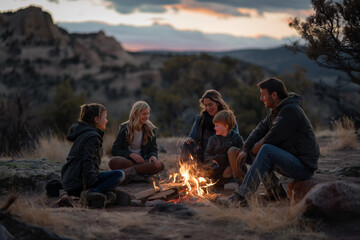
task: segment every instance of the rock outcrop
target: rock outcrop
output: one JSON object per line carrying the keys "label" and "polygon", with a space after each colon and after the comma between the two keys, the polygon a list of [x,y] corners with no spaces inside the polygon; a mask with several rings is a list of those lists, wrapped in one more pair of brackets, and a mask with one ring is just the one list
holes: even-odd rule
{"label": "rock outcrop", "polygon": [[31,6],[14,12],[0,13],[0,94],[9,95],[14,91],[19,92],[24,92],[41,108],[46,101],[51,98],[56,87],[62,80],[69,79],[72,83],[74,88],[81,92],[87,92],[90,101],[97,101],[101,101],[105,104],[114,99],[121,97],[128,80],[127,72],[137,67],[135,58],[127,53],[116,39],[107,35],[102,31],[96,33],[82,34],[71,34],[54,24],[50,14],[37,7]]}
{"label": "rock outcrop", "polygon": [[46,159],[30,159],[26,160],[0,160],[0,195],[6,194],[10,191],[34,191],[38,190],[42,192],[44,191],[44,186],[46,181],[53,178],[60,178],[61,163],[52,163]]}

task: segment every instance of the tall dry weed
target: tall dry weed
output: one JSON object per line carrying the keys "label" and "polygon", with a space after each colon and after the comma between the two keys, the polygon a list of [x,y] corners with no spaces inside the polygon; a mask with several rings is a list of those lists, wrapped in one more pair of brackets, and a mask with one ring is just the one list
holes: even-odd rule
{"label": "tall dry weed", "polygon": [[[206,212],[202,212],[200,216],[205,220],[213,219],[215,221],[224,221],[237,222],[244,230],[248,230],[260,233],[270,233],[274,231],[280,231],[289,236],[299,235],[304,235],[301,229],[307,228],[305,223],[300,219],[303,212],[303,208],[290,202],[286,201],[276,202],[264,205],[255,198],[252,198],[249,202],[249,207],[243,208],[236,208],[232,207],[228,209],[220,208],[214,205],[206,209]],[[307,229],[306,234],[316,234],[311,229]]]}
{"label": "tall dry weed", "polygon": [[62,234],[62,230],[63,226],[68,225],[68,220],[65,218],[58,218],[52,214],[48,208],[43,204],[36,200],[30,197],[25,198],[17,199],[14,204],[11,205],[9,209],[10,213],[21,217],[21,221],[32,224],[38,226],[51,229],[58,234]]}
{"label": "tall dry weed", "polygon": [[35,150],[32,154],[28,154],[28,157],[46,158],[52,162],[65,162],[67,156],[69,152],[71,147],[71,143],[64,138],[53,133],[48,135],[44,135],[40,137],[37,145]]}
{"label": "tall dry weed", "polygon": [[336,135],[333,142],[333,146],[334,150],[348,150],[357,149],[358,139],[357,141],[356,131],[354,123],[354,121],[348,117],[344,117],[340,120],[335,122],[335,129]]}

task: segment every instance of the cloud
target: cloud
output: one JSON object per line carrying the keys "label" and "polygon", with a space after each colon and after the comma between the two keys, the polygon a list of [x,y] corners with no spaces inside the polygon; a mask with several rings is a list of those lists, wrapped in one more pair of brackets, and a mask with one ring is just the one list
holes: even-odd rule
{"label": "cloud", "polygon": [[217,3],[216,1],[207,3],[201,3],[194,0],[183,0],[181,4],[177,5],[178,9],[182,9],[192,11],[206,13],[212,15],[216,15],[220,17],[224,17],[235,16],[237,17],[242,16],[247,16],[245,17],[251,16],[247,13],[244,13],[233,7],[225,4],[225,5],[221,3]]}
{"label": "cloud", "polygon": [[75,23],[60,23],[57,24],[70,32],[83,33],[97,32],[103,30],[107,35],[114,36],[123,45],[125,49],[133,51],[142,50],[172,50],[176,51],[191,50],[218,51],[238,49],[257,48],[265,49],[279,46],[283,43],[285,39],[279,40],[270,37],[262,36],[254,38],[246,37],[240,37],[224,34],[206,34],[199,31],[184,31],[178,30],[169,25],[152,24],[152,26],[144,27],[139,27],[127,25],[109,25],[95,22]]}
{"label": "cloud", "polygon": [[137,11],[144,12],[161,13],[166,11],[165,6],[178,4],[182,1],[180,0],[129,0],[104,0],[107,2],[111,3],[113,8],[120,13],[124,14],[128,14]]}
{"label": "cloud", "polygon": [[259,12],[268,11],[274,12],[288,10],[306,10],[311,8],[310,0],[220,0],[222,1],[214,0],[193,0],[199,3],[207,4],[208,3],[219,3],[233,7],[240,8],[250,8],[257,9]]}
{"label": "cloud", "polygon": [[[260,13],[267,11],[270,12],[280,12],[288,10],[307,10],[311,9],[310,0],[221,0],[223,1],[215,0],[104,0],[105,2],[110,3],[113,8],[120,13],[125,14],[129,14],[137,11],[141,12],[162,13],[166,11],[166,6],[171,6],[176,9],[190,9],[194,10],[205,9],[209,12],[217,13],[218,15],[231,16],[250,16],[239,11],[238,8],[246,9],[248,8],[255,9]],[[48,0],[51,1],[58,1],[56,0]]]}

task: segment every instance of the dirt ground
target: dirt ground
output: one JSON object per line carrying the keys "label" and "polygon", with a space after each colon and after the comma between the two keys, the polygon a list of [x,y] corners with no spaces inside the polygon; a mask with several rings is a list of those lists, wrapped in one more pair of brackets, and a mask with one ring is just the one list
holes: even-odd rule
{"label": "dirt ground", "polygon": [[[11,207],[12,212],[20,214],[24,219],[52,230],[60,236],[75,239],[155,239],[159,240],[166,239],[197,239],[201,240],[216,239],[344,239],[359,239],[360,233],[360,219],[348,221],[333,221],[321,219],[310,219],[302,216],[300,207],[289,201],[262,204],[255,200],[246,208],[221,208],[208,201],[200,203],[189,203],[185,206],[197,213],[191,217],[184,217],[180,215],[159,213],[151,214],[147,212],[153,207],[113,206],[104,209],[70,208],[57,208],[53,207],[57,199],[48,198],[43,193],[21,196],[15,205]],[[336,175],[336,171],[344,167],[360,165],[360,145],[354,150],[333,151],[329,143],[332,139],[328,137],[319,137],[319,143],[323,153],[319,160],[319,169],[316,174],[334,178],[342,178]],[[161,158],[168,169],[160,176],[164,177],[174,171],[178,156],[176,152],[175,141],[161,143],[169,152],[159,154]],[[152,187],[152,184],[132,184],[121,187],[126,191],[133,194]],[[228,196],[233,192],[219,189],[215,192],[224,196]],[[257,195],[264,189],[260,188]],[[24,214],[24,209],[28,210]]]}

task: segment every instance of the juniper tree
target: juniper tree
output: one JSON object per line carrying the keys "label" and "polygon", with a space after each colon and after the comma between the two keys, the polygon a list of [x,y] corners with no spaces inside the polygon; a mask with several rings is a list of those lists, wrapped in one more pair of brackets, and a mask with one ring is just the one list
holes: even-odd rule
{"label": "juniper tree", "polygon": [[305,52],[308,57],[318,63],[319,65],[327,68],[339,70],[345,72],[351,82],[360,85],[360,0],[345,0],[341,1],[331,0],[311,0],[315,13],[304,20],[297,18],[291,18],[289,26],[297,31],[301,36],[303,41],[299,40],[287,46],[296,52]]}

